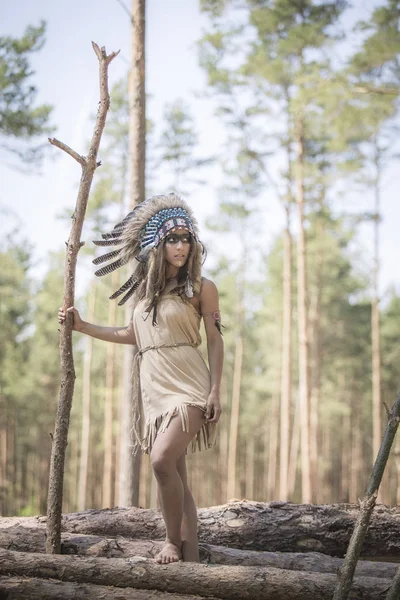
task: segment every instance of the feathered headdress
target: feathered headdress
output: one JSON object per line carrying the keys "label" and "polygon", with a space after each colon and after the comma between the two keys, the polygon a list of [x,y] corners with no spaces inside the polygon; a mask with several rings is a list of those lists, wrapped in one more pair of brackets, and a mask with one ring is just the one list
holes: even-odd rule
{"label": "feathered headdress", "polygon": [[[97,246],[118,246],[120,247],[94,259],[93,263],[97,265],[107,261],[113,261],[94,272],[98,276],[103,276],[130,262],[134,263],[133,271],[128,280],[115,292],[109,298],[114,299],[125,294],[118,304],[122,305],[128,300],[152,270],[155,250],[171,229],[184,228],[191,233],[193,240],[193,247],[188,262],[187,275],[185,283],[185,293],[187,297],[193,296],[193,292],[198,292],[200,288],[201,257],[204,249],[198,239],[198,229],[197,222],[189,206],[175,193],[170,194],[154,196],[137,205],[122,221],[117,224],[111,232],[102,235],[102,240],[93,241]],[[151,292],[148,288],[146,295],[152,302],[155,298],[150,298]],[[160,290],[156,290],[154,295],[158,297]]]}

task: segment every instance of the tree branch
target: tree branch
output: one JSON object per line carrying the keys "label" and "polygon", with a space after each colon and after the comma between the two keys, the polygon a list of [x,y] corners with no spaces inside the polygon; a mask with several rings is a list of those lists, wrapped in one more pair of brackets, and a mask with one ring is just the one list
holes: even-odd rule
{"label": "tree branch", "polygon": [[68,154],[84,167],[86,163],[86,159],[71,148],[66,144],[60,141],[55,138],[48,138],[48,141],[53,145],[59,148]]}
{"label": "tree branch", "polygon": [[[61,329],[60,341],[61,381],[60,392],[51,453],[47,509],[46,552],[53,554],[60,553],[61,541],[61,522],[65,456],[68,437],[69,422],[74,389],[75,377],[72,342],[72,318],[68,317]],[[63,308],[73,306],[74,302],[76,262],[79,250],[82,244],[80,239],[89,195],[94,173],[98,165],[97,155],[103,131],[110,102],[108,87],[108,65],[118,53],[107,55],[104,47],[100,49],[97,44],[91,43],[99,61],[99,76],[100,100],[96,122],[89,149],[88,157],[84,158],[66,145],[54,139],[49,141],[65,151],[81,164],[82,172],[70,236],[67,244],[64,274],[64,287]]]}
{"label": "tree branch", "polygon": [[353,88],[355,92],[363,94],[374,93],[382,95],[399,95],[400,93],[400,88],[372,87],[374,86],[356,86]]}
{"label": "tree branch", "polygon": [[357,562],[369,524],[372,512],[375,506],[378,491],[390,452],[399,424],[400,418],[400,392],[392,408],[389,421],[386,427],[384,435],[370,478],[367,490],[363,499],[360,503],[360,510],[353,534],[351,538],[342,568],[340,570],[340,576],[334,593],[333,600],[346,600],[350,592]]}

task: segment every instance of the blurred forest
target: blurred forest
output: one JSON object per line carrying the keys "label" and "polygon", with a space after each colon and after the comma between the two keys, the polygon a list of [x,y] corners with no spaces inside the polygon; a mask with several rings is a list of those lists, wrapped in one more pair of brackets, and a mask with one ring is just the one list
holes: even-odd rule
{"label": "blurred forest", "polygon": [[[369,20],[347,27],[347,3],[279,0],[200,1],[209,27],[197,44],[207,84],[204,94],[215,100],[217,116],[226,134],[225,152],[219,156],[199,156],[197,124],[187,98],[166,106],[161,128],[148,120],[146,150],[147,195],[158,193],[157,169],[170,173],[170,189],[183,194],[190,204],[190,191],[199,186],[207,192],[207,169],[218,169],[221,182],[215,214],[210,214],[203,234],[210,240],[204,274],[215,280],[220,292],[225,352],[222,394],[223,415],[216,448],[188,458],[191,483],[199,507],[220,504],[231,498],[321,503],[354,502],[363,495],[386,422],[384,403],[391,407],[400,386],[400,297],[395,288],[379,292],[379,225],[386,201],[382,179],[388,166],[398,159],[400,68],[399,1],[385,0],[372,12]],[[1,242],[0,305],[0,515],[31,515],[46,512],[49,461],[60,380],[56,314],[62,294],[64,250],[49,255],[47,276],[38,284],[31,277],[31,249],[12,232]],[[122,347],[74,335],[76,382],[69,434],[64,489],[64,512],[118,505],[123,357]],[[127,79],[111,89],[112,102],[101,149],[102,169],[97,173],[87,213],[85,240],[95,239],[127,211],[128,179],[129,111]],[[116,272],[102,280],[88,277],[85,299],[77,300],[85,320],[108,325],[124,325],[125,312],[107,299],[126,275]],[[400,440],[399,435],[383,481],[380,500],[388,505],[400,504]],[[286,225],[265,253],[262,224],[272,196],[279,198]],[[143,507],[156,506],[156,492],[147,456],[142,459],[138,504]],[[88,242],[79,257],[78,268],[92,273],[93,246]],[[0,129],[5,136],[13,129],[4,117],[10,107],[0,104]],[[355,190],[365,195],[364,207],[352,206],[347,198]],[[360,241],[359,228],[368,232],[368,252]],[[0,38],[1,61],[12,49]],[[0,70],[0,88],[8,75]]]}

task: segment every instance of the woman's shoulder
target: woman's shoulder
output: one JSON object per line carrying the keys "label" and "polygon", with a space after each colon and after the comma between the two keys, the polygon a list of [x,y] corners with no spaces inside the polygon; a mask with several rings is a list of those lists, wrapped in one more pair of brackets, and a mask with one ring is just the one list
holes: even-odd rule
{"label": "woman's shoulder", "polygon": [[214,282],[210,279],[203,277],[202,278],[201,283],[200,294],[199,294],[201,302],[210,298],[213,298],[218,297],[218,291],[216,286]]}

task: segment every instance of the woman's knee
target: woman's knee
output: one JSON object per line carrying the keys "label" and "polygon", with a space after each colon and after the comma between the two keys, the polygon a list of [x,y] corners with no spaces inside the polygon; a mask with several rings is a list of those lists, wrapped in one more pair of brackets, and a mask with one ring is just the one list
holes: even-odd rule
{"label": "woman's knee", "polygon": [[150,456],[152,468],[157,479],[163,479],[168,477],[176,468],[176,461],[174,461],[168,453],[169,452],[155,451],[153,450]]}

